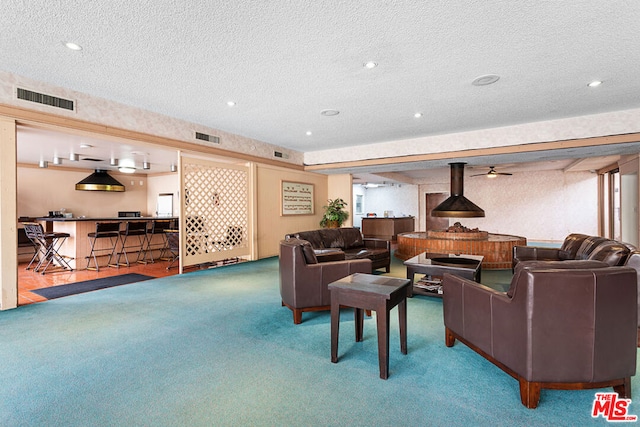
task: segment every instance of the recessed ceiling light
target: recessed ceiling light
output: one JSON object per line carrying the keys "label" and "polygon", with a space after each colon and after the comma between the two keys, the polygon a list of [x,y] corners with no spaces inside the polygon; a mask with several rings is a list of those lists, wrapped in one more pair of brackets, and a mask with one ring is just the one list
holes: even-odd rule
{"label": "recessed ceiling light", "polygon": [[365,63],[364,62],[364,67],[368,69],[372,69],[376,67],[377,67],[378,64],[376,62],[370,61]]}
{"label": "recessed ceiling light", "polygon": [[90,148],[93,148],[93,146],[89,144],[83,143],[81,143],[80,146],[80,148],[86,149]]}
{"label": "recessed ceiling light", "polygon": [[229,107],[232,107],[236,105],[237,104],[233,101],[228,101],[227,104]]}
{"label": "recessed ceiling light", "polygon": [[483,75],[478,77],[472,81],[472,85],[477,86],[483,86],[492,84],[496,82],[500,79],[500,76],[493,74],[486,74],[488,75]]}
{"label": "recessed ceiling light", "polygon": [[325,109],[320,112],[321,115],[326,116],[335,116],[339,114],[340,112],[337,110],[329,109]]}
{"label": "recessed ceiling light", "polygon": [[596,87],[600,86],[603,82],[601,81],[595,80],[597,81],[593,81],[589,83],[588,82],[588,87]]}
{"label": "recessed ceiling light", "polygon": [[419,118],[423,116],[423,114],[419,112],[416,112],[414,115],[415,118]]}
{"label": "recessed ceiling light", "polygon": [[306,134],[307,136],[311,136],[312,134],[312,132],[311,131],[307,131]]}
{"label": "recessed ceiling light", "polygon": [[72,42],[64,42],[64,44],[68,49],[76,51],[80,51],[82,50],[82,46]]}

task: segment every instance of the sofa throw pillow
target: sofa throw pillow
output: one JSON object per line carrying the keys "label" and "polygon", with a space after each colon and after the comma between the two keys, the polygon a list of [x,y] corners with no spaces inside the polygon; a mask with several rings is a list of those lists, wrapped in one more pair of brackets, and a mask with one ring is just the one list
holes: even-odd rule
{"label": "sofa throw pillow", "polygon": [[317,258],[313,249],[313,248],[309,242],[304,242],[302,245],[302,249],[305,260],[307,264],[317,264],[318,262]]}

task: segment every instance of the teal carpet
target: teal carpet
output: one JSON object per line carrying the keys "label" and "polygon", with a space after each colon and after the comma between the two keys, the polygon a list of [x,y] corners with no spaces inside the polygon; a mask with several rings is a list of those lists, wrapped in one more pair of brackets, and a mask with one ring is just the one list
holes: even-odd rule
{"label": "teal carpet", "polygon": [[[81,294],[0,312],[0,426],[463,426],[583,426],[608,424],[603,418],[591,419],[594,390],[574,391],[543,390],[539,409],[529,411],[520,404],[517,382],[460,343],[449,349],[444,346],[441,299],[417,296],[408,301],[408,355],[400,354],[396,309],[392,314],[389,380],[379,380],[375,319],[365,319],[364,342],[354,343],[352,310],[344,310],[340,334],[339,364],[330,363],[330,317],[328,312],[304,313],[302,325],[293,325],[291,312],[279,303],[277,257],[153,280]],[[483,281],[502,282],[509,274],[483,274]],[[402,264],[395,260],[391,275],[404,275]],[[640,384],[633,378],[633,393],[640,398]],[[629,413],[640,414],[640,405],[632,403]]]}

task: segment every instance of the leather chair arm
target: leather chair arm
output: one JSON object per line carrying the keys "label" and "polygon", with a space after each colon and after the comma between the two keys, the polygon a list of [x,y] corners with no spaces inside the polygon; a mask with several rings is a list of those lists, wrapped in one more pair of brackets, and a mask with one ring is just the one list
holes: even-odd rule
{"label": "leather chair arm", "polygon": [[507,302],[511,301],[506,294],[470,280],[454,275],[446,273],[443,276],[443,300],[444,322],[445,326],[458,335],[468,340],[488,354],[492,354],[492,299],[501,299]]}
{"label": "leather chair arm", "polygon": [[388,240],[373,238],[364,238],[363,240],[365,248],[385,248],[390,251],[390,243]]}
{"label": "leather chair arm", "polygon": [[566,253],[558,248],[535,247],[531,246],[515,246],[513,249],[513,254],[514,260],[520,260],[518,261],[529,260],[563,260],[562,254]]}
{"label": "leather chair arm", "polygon": [[354,260],[332,261],[315,264],[307,265],[307,269],[318,269],[321,278],[320,280],[323,285],[326,285],[349,275],[356,273],[371,273],[371,260],[367,259],[356,259]]}

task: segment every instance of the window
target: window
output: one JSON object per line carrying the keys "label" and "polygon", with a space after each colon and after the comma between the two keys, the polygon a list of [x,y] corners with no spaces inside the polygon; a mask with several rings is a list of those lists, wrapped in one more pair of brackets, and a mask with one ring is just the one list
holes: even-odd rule
{"label": "window", "polygon": [[364,195],[359,194],[355,196],[355,214],[359,215],[363,214],[364,210]]}

